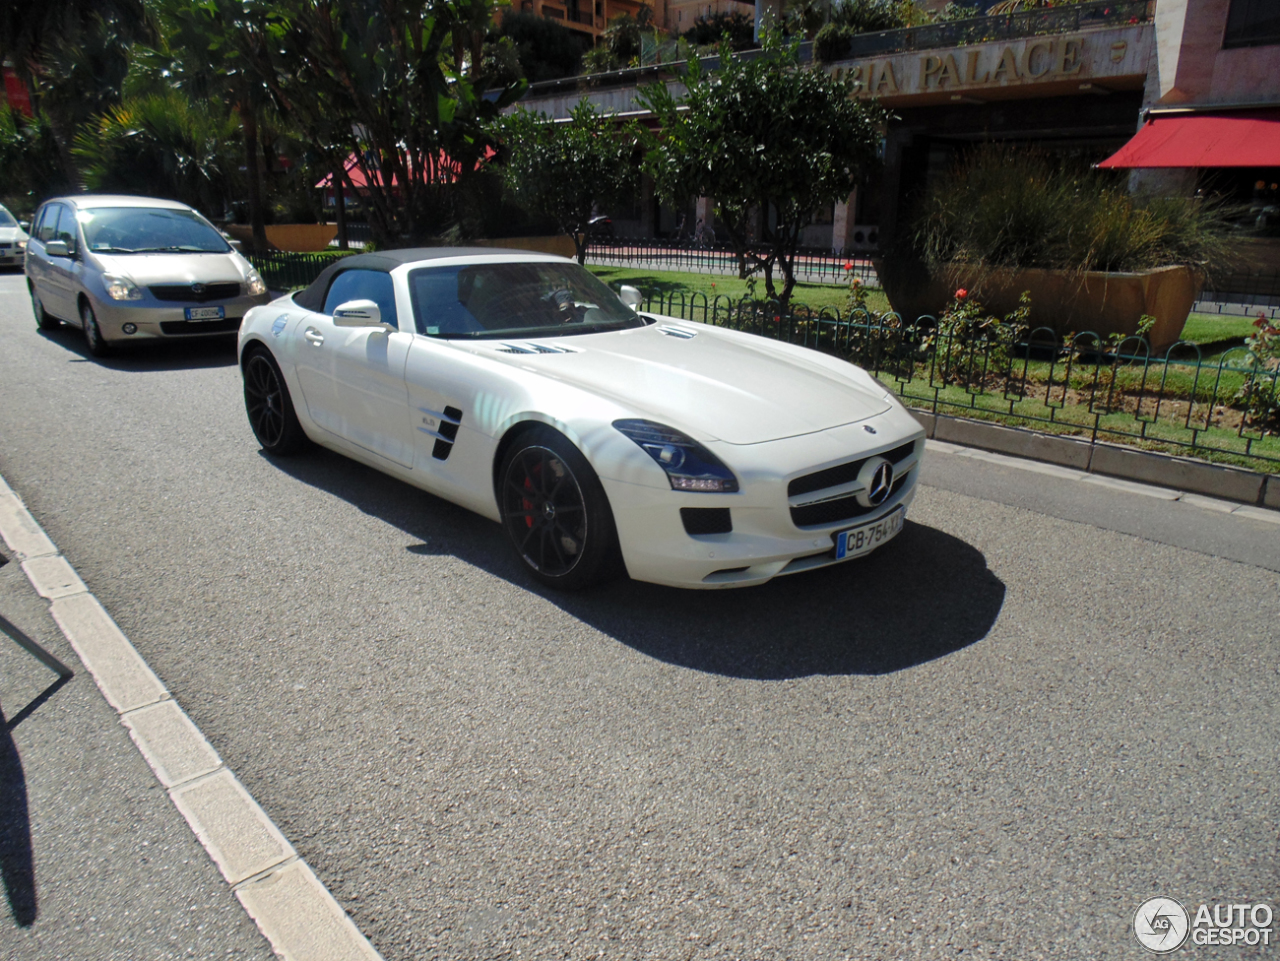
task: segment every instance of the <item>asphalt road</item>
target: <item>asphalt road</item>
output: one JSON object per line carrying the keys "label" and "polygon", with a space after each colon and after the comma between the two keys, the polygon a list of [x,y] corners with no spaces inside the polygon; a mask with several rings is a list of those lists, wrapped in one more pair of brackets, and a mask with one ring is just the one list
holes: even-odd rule
{"label": "asphalt road", "polygon": [[[78,330],[37,334],[20,275],[0,276],[0,470],[200,728],[386,958],[1139,958],[1129,927],[1137,904],[1156,892],[1191,902],[1277,900],[1278,851],[1280,527],[1192,507],[945,455],[931,457],[908,527],[896,542],[867,559],[737,592],[687,592],[623,582],[580,596],[553,595],[522,576],[495,525],[326,451],[276,463],[259,453],[243,413],[232,348],[188,344],[96,362],[85,356]],[[1195,947],[1195,957],[1261,957],[1263,949]],[[121,878],[139,878],[144,869],[121,857]]]}

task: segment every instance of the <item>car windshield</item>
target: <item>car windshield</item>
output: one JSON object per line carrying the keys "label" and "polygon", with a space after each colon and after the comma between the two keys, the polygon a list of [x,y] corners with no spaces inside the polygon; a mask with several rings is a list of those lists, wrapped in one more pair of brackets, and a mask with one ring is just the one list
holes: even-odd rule
{"label": "car windshield", "polygon": [[554,262],[494,263],[423,268],[410,272],[410,287],[417,332],[443,338],[543,337],[568,335],[643,326],[644,322],[604,284],[579,265]]}
{"label": "car windshield", "polygon": [[141,253],[160,252],[183,253],[225,253],[231,249],[219,232],[194,212],[180,209],[129,207],[111,208],[102,207],[80,210],[76,216],[82,226],[86,245],[92,251],[102,253]]}
{"label": "car windshield", "polygon": [[3,207],[0,207],[0,228],[7,227],[13,227],[18,226],[17,222],[7,209]]}

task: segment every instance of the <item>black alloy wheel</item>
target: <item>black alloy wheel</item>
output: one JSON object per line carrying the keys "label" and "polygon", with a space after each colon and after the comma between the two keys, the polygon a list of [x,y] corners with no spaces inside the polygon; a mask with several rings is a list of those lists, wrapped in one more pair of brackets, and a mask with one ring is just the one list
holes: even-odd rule
{"label": "black alloy wheel", "polygon": [[522,435],[510,447],[504,459],[500,477],[500,505],[504,526],[518,557],[530,573],[543,584],[561,589],[574,590],[592,585],[616,573],[620,565],[616,533],[606,496],[597,476],[581,453],[561,433],[541,426]]}
{"label": "black alloy wheel", "polygon": [[286,456],[299,452],[307,446],[307,440],[296,415],[287,386],[279,369],[267,351],[256,347],[245,361],[243,374],[246,411],[253,431],[264,451],[271,455]]}
{"label": "black alloy wheel", "polygon": [[85,301],[80,308],[82,326],[88,350],[91,355],[98,358],[109,356],[112,352],[112,347],[103,336],[91,304]]}

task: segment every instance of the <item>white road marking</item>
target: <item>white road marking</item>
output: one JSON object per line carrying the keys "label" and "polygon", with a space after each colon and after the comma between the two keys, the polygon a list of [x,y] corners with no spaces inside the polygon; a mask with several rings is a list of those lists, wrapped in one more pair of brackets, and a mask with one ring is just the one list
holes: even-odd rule
{"label": "white road marking", "polygon": [[50,614],[128,730],[133,741],[246,910],[280,957],[293,961],[382,961],[379,954],[215,751],[20,501],[0,476],[0,536],[18,558],[34,589],[51,602]]}

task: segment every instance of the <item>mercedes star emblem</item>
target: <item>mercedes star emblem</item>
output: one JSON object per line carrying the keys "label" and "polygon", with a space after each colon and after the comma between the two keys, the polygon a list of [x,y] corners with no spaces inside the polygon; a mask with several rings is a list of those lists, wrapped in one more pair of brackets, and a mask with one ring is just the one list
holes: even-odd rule
{"label": "mercedes star emblem", "polygon": [[893,479],[893,469],[891,463],[885,462],[877,467],[872,477],[867,497],[872,505],[879,505],[888,497],[892,487]]}

